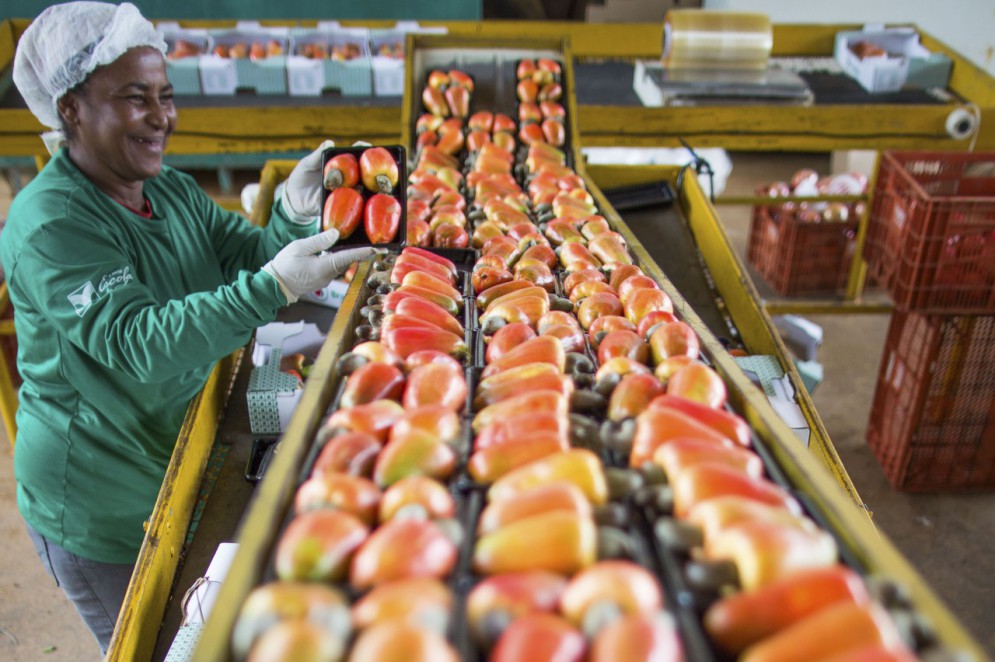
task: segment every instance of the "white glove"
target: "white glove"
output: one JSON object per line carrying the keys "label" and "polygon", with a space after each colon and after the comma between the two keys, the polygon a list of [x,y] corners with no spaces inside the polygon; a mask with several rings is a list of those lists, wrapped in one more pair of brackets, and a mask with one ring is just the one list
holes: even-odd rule
{"label": "white glove", "polygon": [[293,303],[303,294],[318,290],[343,273],[354,262],[369,258],[377,252],[373,247],[366,247],[323,253],[337,242],[339,234],[337,230],[332,229],[315,235],[293,241],[283,248],[263,269],[275,277],[287,299],[288,304]]}
{"label": "white glove", "polygon": [[314,223],[321,213],[321,204],[322,190],[321,186],[322,152],[327,149],[334,146],[334,141],[326,140],[314,151],[300,160],[294,168],[284,185],[281,196],[283,210],[290,219],[297,224],[306,225]]}

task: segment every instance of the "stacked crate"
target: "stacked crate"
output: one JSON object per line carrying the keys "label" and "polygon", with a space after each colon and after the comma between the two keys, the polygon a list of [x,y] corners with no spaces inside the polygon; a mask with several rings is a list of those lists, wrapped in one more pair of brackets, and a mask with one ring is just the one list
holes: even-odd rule
{"label": "stacked crate", "polygon": [[830,296],[840,294],[846,287],[850,267],[855,251],[857,230],[862,203],[830,203],[816,200],[799,202],[776,199],[788,196],[792,198],[834,195],[856,195],[864,193],[867,182],[851,173],[821,178],[813,171],[807,169],[795,173],[792,184],[777,182],[761,189],[757,194],[772,198],[771,204],[757,204],[753,209],[747,251],[748,262],[774,291],[783,296]]}
{"label": "stacked crate", "polygon": [[990,489],[995,486],[995,244],[995,154],[886,152],[882,156],[864,252],[870,276],[887,289],[896,304],[885,346],[867,436],[869,444],[895,488],[911,491]]}

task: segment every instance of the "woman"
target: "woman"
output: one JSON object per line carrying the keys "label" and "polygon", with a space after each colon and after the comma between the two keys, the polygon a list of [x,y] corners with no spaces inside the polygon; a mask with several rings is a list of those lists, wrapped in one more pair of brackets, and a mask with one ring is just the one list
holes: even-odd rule
{"label": "woman", "polygon": [[189,177],[161,163],[177,117],[164,62],[165,42],[133,5],[76,2],[49,7],[24,31],[15,56],[13,79],[35,116],[57,132],[46,134],[46,144],[62,144],[46,167],[13,201],[0,243],[0,254],[16,316],[21,386],[15,464],[19,506],[40,557],[106,651],[143,536],[189,401],[202,387],[215,362],[245,344],[255,328],[273,321],[279,308],[328,283],[354,261],[370,257],[372,248],[324,253],[338,238],[334,231],[314,235],[320,208],[320,156],[323,146],[297,164],[273,208],[272,221],[264,230],[217,206]]}

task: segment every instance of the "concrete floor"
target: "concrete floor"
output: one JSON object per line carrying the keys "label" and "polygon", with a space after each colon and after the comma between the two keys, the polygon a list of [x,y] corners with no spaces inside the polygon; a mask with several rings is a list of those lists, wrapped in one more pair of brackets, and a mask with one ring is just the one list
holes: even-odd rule
{"label": "concrete floor", "polygon": [[[824,380],[814,391],[813,400],[852,480],[883,535],[888,536],[990,655],[995,658],[995,629],[991,625],[991,614],[995,612],[995,556],[990,549],[995,536],[995,494],[909,495],[892,490],[865,442],[865,431],[889,319],[889,315],[826,315],[807,318],[823,328],[825,338],[817,357],[824,367]],[[98,658],[98,648],[67,601],[41,568],[17,514],[10,447],[6,439],[0,439],[0,576],[0,659],[14,662],[41,660],[85,660]],[[829,161],[823,154],[777,155],[733,154],[733,169],[725,192],[730,195],[749,195],[757,184],[788,178],[798,167],[807,166],[828,173]],[[720,216],[741,256],[745,255],[750,210],[736,207],[720,207]],[[10,192],[0,180],[0,218],[5,217]]]}

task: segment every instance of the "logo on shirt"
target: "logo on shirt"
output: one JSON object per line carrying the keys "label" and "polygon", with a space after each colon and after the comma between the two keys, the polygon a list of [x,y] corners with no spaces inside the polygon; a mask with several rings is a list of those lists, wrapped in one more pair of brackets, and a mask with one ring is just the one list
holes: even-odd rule
{"label": "logo on shirt", "polygon": [[123,267],[103,276],[98,286],[98,290],[101,295],[113,288],[127,283],[134,279],[129,267]]}
{"label": "logo on shirt", "polygon": [[134,279],[129,266],[115,270],[103,276],[95,289],[91,281],[88,281],[68,295],[68,299],[73,306],[77,315],[83,317],[89,309],[100,297],[113,288],[126,284]]}
{"label": "logo on shirt", "polygon": [[68,299],[73,306],[77,315],[83,317],[97,297],[96,290],[89,281],[68,295]]}

